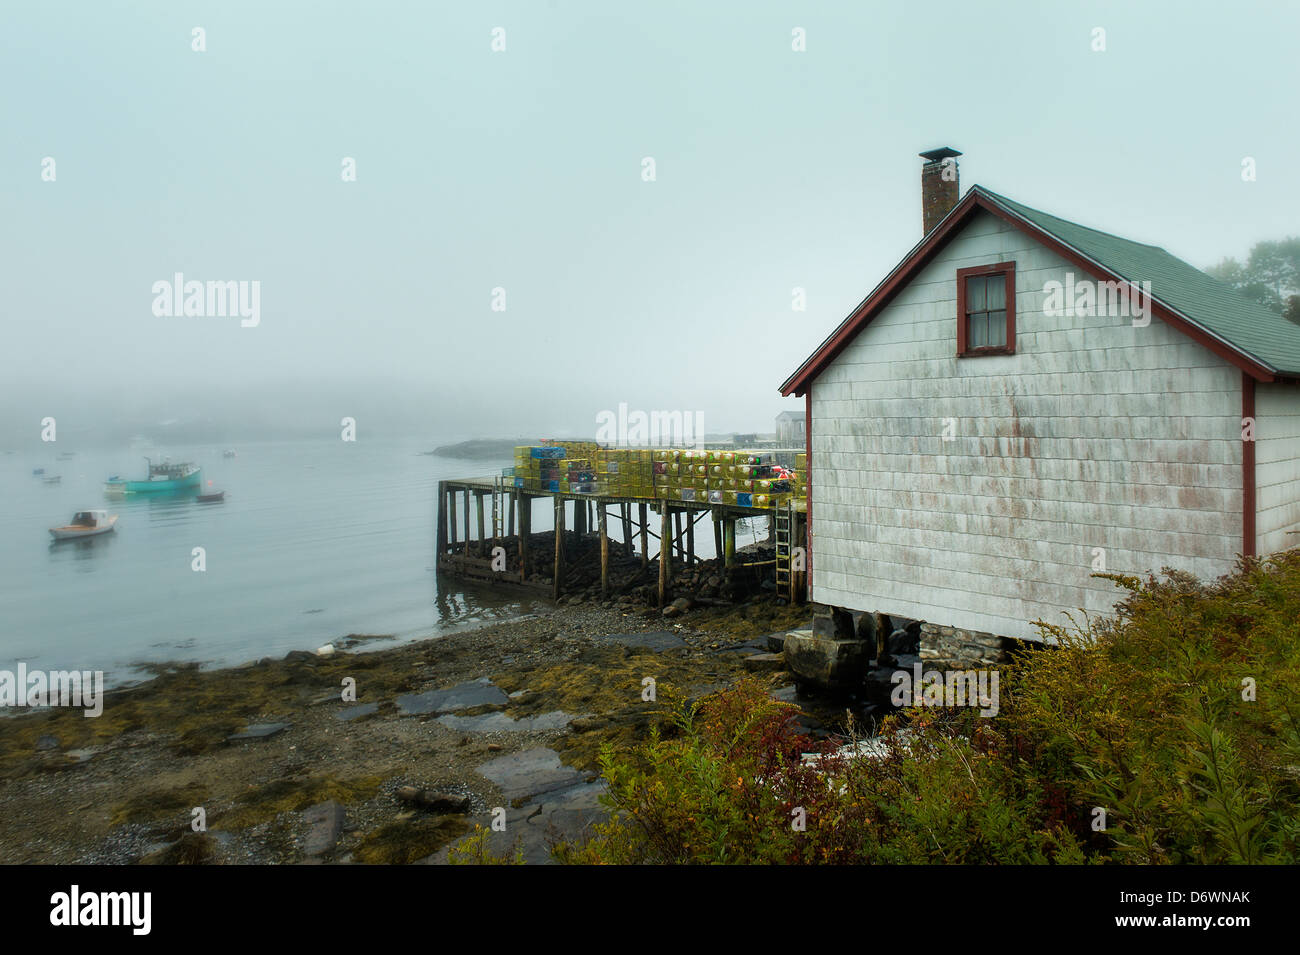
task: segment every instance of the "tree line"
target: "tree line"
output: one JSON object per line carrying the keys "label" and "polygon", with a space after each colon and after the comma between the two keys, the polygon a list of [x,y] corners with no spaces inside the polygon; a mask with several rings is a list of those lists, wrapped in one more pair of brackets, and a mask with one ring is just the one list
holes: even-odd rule
{"label": "tree line", "polygon": [[1290,237],[1279,240],[1257,242],[1244,262],[1229,257],[1205,270],[1208,274],[1283,315],[1294,323],[1300,324],[1300,237]]}

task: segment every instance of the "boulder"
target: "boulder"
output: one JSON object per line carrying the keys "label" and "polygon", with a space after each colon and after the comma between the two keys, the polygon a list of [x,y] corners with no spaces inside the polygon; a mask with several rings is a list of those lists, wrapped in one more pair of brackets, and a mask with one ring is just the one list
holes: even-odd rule
{"label": "boulder", "polygon": [[838,640],[858,639],[854,618],[852,612],[839,608],[834,608],[831,615],[834,627],[834,634]]}
{"label": "boulder", "polygon": [[688,598],[684,597],[679,597],[662,610],[665,617],[675,617],[691,609],[694,603]]}
{"label": "boulder", "polygon": [[465,796],[408,786],[402,786],[395,792],[399,801],[436,813],[468,813],[471,801]]}
{"label": "boulder", "polygon": [[819,637],[844,640],[856,638],[856,631],[852,613],[838,608],[826,606],[819,606],[814,612],[812,632]]}
{"label": "boulder", "polygon": [[889,637],[886,648],[889,655],[895,657],[904,654],[914,654],[919,652],[920,635],[918,626],[915,631],[908,629],[897,629]]}
{"label": "boulder", "polygon": [[873,647],[858,639],[840,640],[816,635],[812,630],[798,630],[787,634],[784,643],[784,658],[786,667],[801,681],[829,689],[843,690],[859,688],[868,669]]}

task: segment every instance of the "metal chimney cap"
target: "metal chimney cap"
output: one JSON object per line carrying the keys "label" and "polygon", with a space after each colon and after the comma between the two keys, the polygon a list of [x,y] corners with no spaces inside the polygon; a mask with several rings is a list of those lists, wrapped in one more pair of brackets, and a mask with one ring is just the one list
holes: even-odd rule
{"label": "metal chimney cap", "polygon": [[962,155],[962,153],[949,147],[943,147],[920,153],[919,156],[932,163],[940,162],[946,159],[958,157]]}

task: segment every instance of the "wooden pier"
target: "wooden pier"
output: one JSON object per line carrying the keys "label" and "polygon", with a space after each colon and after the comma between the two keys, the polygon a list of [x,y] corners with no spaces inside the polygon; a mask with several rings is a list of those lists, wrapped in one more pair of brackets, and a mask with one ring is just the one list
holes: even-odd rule
{"label": "wooden pier", "polygon": [[[736,565],[736,522],[744,518],[772,517],[777,556],[772,564],[779,595],[792,601],[804,599],[806,574],[801,556],[805,541],[806,509],[802,499],[765,509],[713,503],[530,490],[514,487],[510,478],[483,477],[440,481],[438,487],[435,567],[438,572],[496,584],[507,584],[560,596],[567,558],[565,540],[583,540],[595,529],[599,536],[601,594],[608,594],[612,545],[621,548],[625,559],[639,555],[642,569],[658,560],[658,602],[661,607],[671,601],[671,581],[675,563],[686,566],[697,564],[696,527],[706,516],[711,519],[715,552],[728,568]],[[534,505],[538,499],[548,500],[554,516],[548,576],[536,571],[544,557],[529,553]],[[609,521],[620,523],[622,541],[610,541]],[[514,543],[514,554],[507,553],[507,542]],[[655,554],[650,554],[650,538],[655,540]]]}

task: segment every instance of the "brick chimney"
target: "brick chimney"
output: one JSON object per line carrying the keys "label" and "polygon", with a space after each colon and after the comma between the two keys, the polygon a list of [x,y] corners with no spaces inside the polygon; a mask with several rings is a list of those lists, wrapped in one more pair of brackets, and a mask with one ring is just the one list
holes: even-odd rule
{"label": "brick chimney", "polygon": [[926,161],[921,174],[924,235],[928,235],[957,203],[959,199],[958,165],[956,159],[961,153],[949,147],[942,147],[918,154]]}

